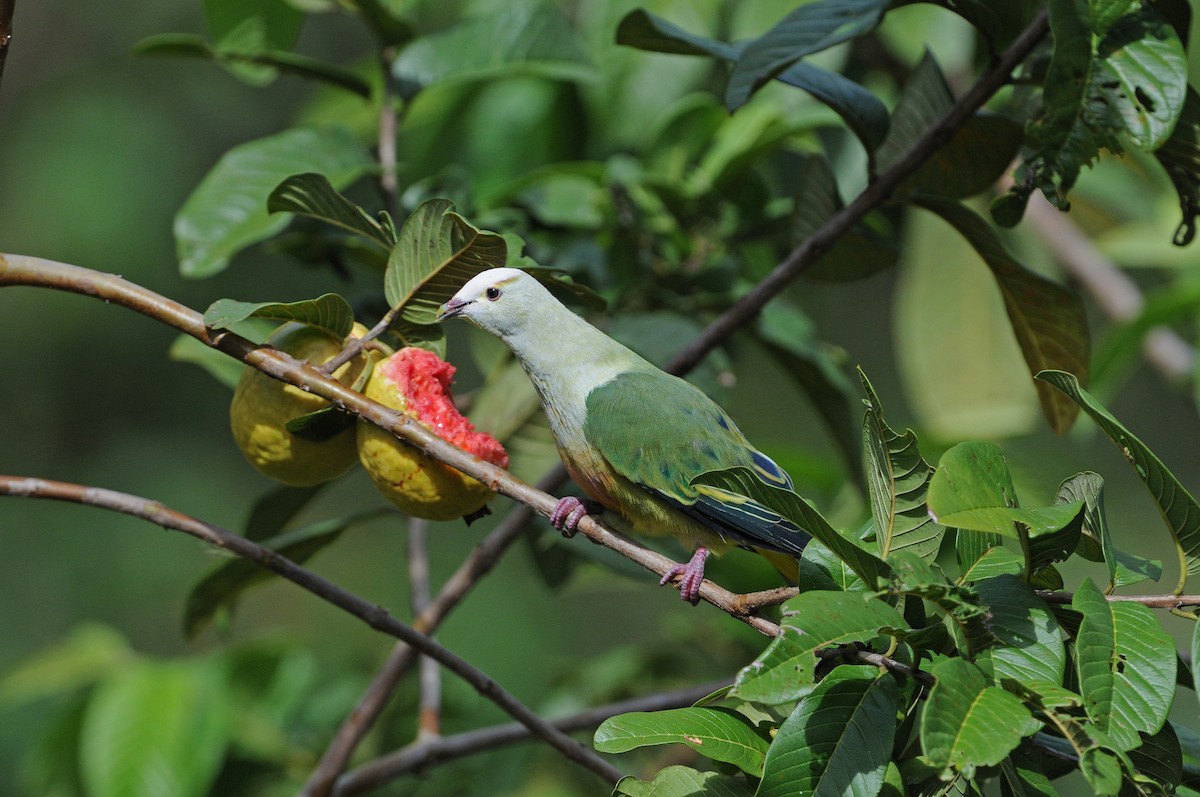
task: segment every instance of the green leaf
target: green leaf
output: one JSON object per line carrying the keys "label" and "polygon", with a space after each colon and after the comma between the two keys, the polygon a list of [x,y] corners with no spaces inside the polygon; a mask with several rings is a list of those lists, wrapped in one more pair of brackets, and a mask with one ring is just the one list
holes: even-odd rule
{"label": "green leaf", "polygon": [[1037,375],[1039,379],[1055,387],[1076,402],[1100,427],[1118,447],[1156,500],[1173,538],[1178,555],[1181,573],[1174,593],[1181,594],[1184,590],[1189,576],[1200,573],[1200,506],[1179,481],[1149,449],[1079,385],[1078,381],[1072,374],[1056,371],[1047,371]]}
{"label": "green leaf", "polygon": [[1191,643],[1191,667],[1193,683],[1193,690],[1200,699],[1200,622],[1193,624],[1193,631]]}
{"label": "green leaf", "polygon": [[519,70],[542,69],[554,76],[582,78],[590,76],[586,51],[578,35],[560,6],[549,2],[535,3],[502,4],[499,11],[467,19],[447,29],[421,37],[404,48],[392,66],[393,75],[399,82],[402,95],[410,99],[427,86],[452,79],[494,77]]}
{"label": "green leaf", "polygon": [[276,536],[321,492],[325,485],[302,487],[279,486],[260,496],[253,505],[243,526],[243,536],[254,541],[262,541]]}
{"label": "green leaf", "polygon": [[478,230],[457,213],[451,212],[454,204],[444,199],[431,199],[422,203],[403,224],[388,264],[385,280],[385,291],[389,305],[402,307],[401,318],[414,325],[435,325],[438,307],[452,297],[471,278],[488,269],[505,265],[507,257],[507,244],[504,238],[494,233]]}
{"label": "green leaf", "polygon": [[220,687],[217,669],[204,660],[163,664],[143,662],[128,668],[99,686],[89,702],[83,721],[79,755],[82,779],[89,797],[154,797],[167,794],[177,797],[200,797],[207,794],[220,768],[229,739],[231,710]]}
{"label": "green leaf", "polygon": [[328,293],[314,299],[287,303],[279,302],[245,302],[229,299],[216,300],[204,313],[204,324],[211,329],[226,329],[250,317],[264,318],[282,322],[294,321],[326,330],[341,341],[350,334],[354,321],[353,310],[347,301],[338,294]]}
{"label": "green leaf", "polygon": [[1081,502],[1035,509],[1022,509],[1017,506],[1016,495],[1004,456],[998,445],[988,442],[966,442],[954,446],[943,455],[929,484],[928,495],[929,512],[943,525],[961,529],[994,533],[1015,538],[1014,522],[1028,526],[1031,534],[1045,534],[1055,532],[1073,521],[1083,511]]}
{"label": "green leaf", "polygon": [[0,707],[7,708],[57,696],[89,686],[119,671],[130,663],[135,655],[127,640],[113,628],[95,623],[85,623],[71,629],[69,633],[51,645],[7,667],[0,681]]}
{"label": "green leaf", "polygon": [[977,767],[997,765],[1004,760],[1023,738],[1035,732],[1040,726],[1020,700],[1002,689],[988,685],[984,673],[975,665],[960,658],[950,658],[934,666],[933,671],[937,681],[930,693],[920,724],[920,737],[924,753],[932,764],[947,771],[956,770],[968,778],[973,777]]}
{"label": "green leaf", "polygon": [[1089,579],[1085,579],[1075,593],[1072,606],[1084,616],[1074,645],[1080,688],[1088,715],[1108,737],[1116,749],[1128,752],[1142,743],[1138,733],[1157,734],[1165,721],[1175,693],[1175,661],[1173,640],[1162,630],[1150,608],[1131,602],[1109,603]]}
{"label": "green leaf", "polygon": [[867,591],[867,586],[844,561],[839,558],[827,547],[818,540],[813,539],[806,545],[800,559],[799,578],[798,586],[801,592],[812,590]]}
{"label": "green leaf", "polygon": [[220,383],[231,389],[235,389],[245,366],[239,361],[224,353],[202,343],[189,335],[180,335],[172,343],[168,351],[168,356],[172,361],[191,363],[201,367]]}
{"label": "green leaf", "polygon": [[[878,146],[886,134],[889,123],[887,108],[881,100],[860,85],[839,74],[804,63],[796,63],[773,77],[781,82],[802,89],[829,107],[843,119],[869,153]],[[744,52],[745,43],[729,44],[693,34],[643,9],[635,9],[627,14],[618,25],[616,39],[617,43],[648,51],[689,55],[705,55],[728,61],[736,61]]]}
{"label": "green leaf", "polygon": [[[953,636],[956,646],[962,655],[974,658],[995,644],[996,640],[989,627],[987,609],[980,605],[979,597],[973,588],[951,583],[937,565],[924,561],[909,551],[896,551],[889,562],[895,569],[895,579],[892,590],[895,594],[915,596],[933,605],[943,617],[945,629]],[[936,639],[942,635],[935,630],[932,642],[924,638],[929,632],[928,626],[902,638],[918,647],[937,647]]]}
{"label": "green leaf", "polygon": [[595,732],[594,745],[596,750],[603,753],[619,753],[646,746],[683,743],[712,760],[730,764],[755,777],[761,777],[769,743],[748,722],[744,717],[731,709],[689,707],[651,712],[635,712],[618,715],[605,720]]}
{"label": "green leaf", "polygon": [[808,396],[854,474],[861,471],[862,451],[851,409],[853,405],[853,389],[842,368],[840,353],[832,351],[830,346],[818,340],[814,323],[798,309],[782,300],[776,300],[765,307],[760,314],[755,330],[758,338]]}
{"label": "green leaf", "polygon": [[285,0],[204,0],[205,21],[214,41],[224,43],[234,39],[240,42],[253,39],[265,47],[288,49],[296,42],[306,16]]}
{"label": "green leaf", "polygon": [[1187,246],[1194,240],[1196,232],[1196,219],[1200,214],[1200,93],[1189,85],[1184,105],[1172,134],[1154,153],[1168,174],[1179,197],[1182,219],[1172,241],[1178,246]]}
{"label": "green leaf", "polygon": [[890,576],[890,567],[882,560],[842,535],[832,527],[808,501],[789,490],[764,484],[749,468],[736,467],[702,474],[692,480],[691,484],[715,487],[750,497],[787,519],[827,546],[861,578],[870,586]]}
{"label": "green leaf", "polygon": [[880,600],[858,593],[811,591],[800,594],[786,603],[781,621],[781,633],[754,662],[740,671],[730,696],[754,702],[776,704],[794,701],[813,685],[817,651],[841,644],[868,641],[878,636],[881,629],[905,629],[907,625],[903,617],[893,608]]}
{"label": "green leaf", "polygon": [[[961,199],[987,190],[1008,169],[1022,142],[1022,127],[1007,117],[982,111],[975,114],[944,144],[914,172],[902,181],[895,191],[897,196],[918,192],[928,192],[950,198]],[[940,122],[953,105],[954,99],[946,80],[931,53],[927,51],[908,79],[893,114],[888,134],[877,153],[880,167],[887,168],[903,157],[926,132]]]}
{"label": "green leaf", "polygon": [[1085,506],[1082,531],[1086,538],[1094,540],[1093,545],[1098,545],[1110,575],[1110,584],[1106,591],[1111,593],[1114,589],[1139,583],[1148,579],[1156,581],[1161,577],[1162,569],[1161,560],[1150,560],[1120,551],[1115,548],[1106,519],[1103,500],[1103,477],[1093,472],[1083,472],[1063,482],[1060,486],[1054,502],[1084,501]]}
{"label": "green leaf", "polygon": [[1052,612],[1028,585],[1012,574],[976,581],[975,586],[981,603],[987,606],[991,614],[988,626],[998,644],[983,653],[983,658],[991,663],[994,683],[1008,677],[1021,682],[1042,681],[1057,684],[1062,682],[1066,669],[1066,651],[1058,624]]}
{"label": "green leaf", "polygon": [[664,768],[657,773],[652,781],[643,781],[630,776],[621,779],[615,786],[614,795],[628,797],[753,797],[754,787],[744,779],[712,772],[699,772],[688,767],[673,765]]}
{"label": "green leaf", "polygon": [[1129,757],[1139,775],[1150,778],[1154,782],[1171,790],[1180,784],[1183,776],[1182,753],[1179,740],[1171,723],[1167,721],[1158,732],[1152,735],[1144,735],[1140,746],[1130,751]]}
{"label": "green leaf", "polygon": [[1021,743],[1000,766],[1001,790],[1002,797],[1058,797],[1058,793],[1042,769],[1039,756],[1027,749],[1028,743]]}
{"label": "green leaf", "polygon": [[914,434],[910,429],[900,436],[885,421],[881,402],[861,367],[858,372],[866,397],[867,408],[863,423],[863,448],[866,453],[866,463],[871,509],[881,554],[886,560],[893,551],[907,550],[926,562],[932,562],[938,555],[945,528],[931,518],[926,504],[928,487],[934,471],[920,454]]}
{"label": "green leaf", "polygon": [[756,797],[782,797],[799,794],[877,794],[883,785],[885,772],[891,757],[898,713],[901,708],[900,692],[892,677],[867,668],[840,666],[828,675],[810,692],[801,698],[788,718],[779,729],[767,753],[765,770]]}
{"label": "green leaf", "polygon": [[267,199],[274,188],[289,175],[304,172],[323,173],[335,188],[341,189],[371,170],[375,166],[368,153],[348,131],[335,127],[297,128],[235,147],[224,155],[188,198],[176,216],[174,229],[181,274],[195,278],[214,276],[224,269],[232,256],[242,249],[272,236],[288,224],[288,217],[268,214]]}
{"label": "green leaf", "polygon": [[358,235],[389,252],[396,241],[396,235],[390,224],[385,224],[335,190],[324,175],[312,173],[290,175],[271,192],[267,204],[269,213],[288,212],[308,216]]}
{"label": "green leaf", "polygon": [[[963,571],[959,579],[962,583],[975,582],[1002,575],[1014,575],[1018,576],[1024,573],[1024,558],[1014,551],[1003,547],[999,547],[999,535],[989,535],[996,537],[996,547],[987,547],[982,554],[974,558]],[[990,536],[978,534],[960,535],[972,538]]]}
{"label": "green leaf", "polygon": [[[1086,382],[1090,349],[1090,342],[1085,307],[1078,295],[1024,268],[1006,249],[993,229],[977,214],[957,202],[924,194],[915,200],[918,205],[937,214],[954,227],[974,248],[992,272],[1000,289],[1013,330],[1032,376],[1047,368],[1078,374]],[[1077,407],[1038,383],[1038,394],[1045,417],[1056,432],[1063,433],[1071,426],[1078,412]]]}
{"label": "green leaf", "polygon": [[[824,252],[806,273],[807,278],[841,282],[861,279],[895,266],[899,257],[899,248],[892,238],[884,235],[863,224],[857,224]],[[804,156],[796,182],[799,186],[794,205],[793,231],[797,241],[803,241],[844,206],[831,165],[826,157],[816,154]]]}
{"label": "green leaf", "polygon": [[730,110],[736,110],[746,103],[754,92],[807,55],[819,52],[873,30],[878,25],[888,0],[817,0],[794,10],[762,36],[747,43],[734,64],[726,90],[726,103]]}
{"label": "green leaf", "polygon": [[[237,558],[221,564],[195,584],[188,595],[184,613],[183,628],[185,637],[192,640],[211,622],[217,613],[230,610],[247,589],[277,577],[274,573],[249,560]],[[386,510],[371,510],[308,525],[265,541],[265,546],[298,564],[302,564],[337,539],[350,525],[379,516]]]}

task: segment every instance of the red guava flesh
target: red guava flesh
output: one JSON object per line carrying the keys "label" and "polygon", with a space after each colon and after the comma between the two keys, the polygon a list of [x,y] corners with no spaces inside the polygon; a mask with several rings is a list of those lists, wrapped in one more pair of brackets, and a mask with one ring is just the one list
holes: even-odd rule
{"label": "red guava flesh", "polygon": [[384,377],[394,385],[406,401],[405,412],[436,432],[442,438],[484,460],[503,468],[508,468],[509,458],[501,444],[489,434],[475,431],[474,425],[455,408],[449,386],[456,368],[431,351],[408,346],[377,365]]}

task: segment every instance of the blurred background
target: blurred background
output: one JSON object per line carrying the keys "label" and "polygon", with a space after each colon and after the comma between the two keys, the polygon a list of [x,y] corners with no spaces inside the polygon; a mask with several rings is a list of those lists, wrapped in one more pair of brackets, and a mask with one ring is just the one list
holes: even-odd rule
{"label": "blurred background", "polygon": [[[224,151],[303,121],[344,124],[370,144],[375,113],[367,101],[287,77],[253,88],[208,61],[131,55],[134,44],[156,33],[206,31],[202,3],[165,0],[96,4],[19,2],[0,94],[0,249],[117,273],[201,311],[218,298],[291,301],[334,291],[356,298],[379,291],[380,274],[365,267],[334,274],[267,247],[251,247],[209,280],[181,277],[172,229],[174,215]],[[479,226],[518,225],[544,265],[562,266],[609,298],[612,318],[657,312],[701,320],[787,250],[776,243],[735,253],[719,251],[724,220],[747,203],[726,183],[689,199],[701,210],[670,210],[692,223],[663,231],[650,264],[620,261],[616,212],[570,175],[618,174],[645,161],[678,105],[722,89],[724,68],[706,59],[642,53],[613,44],[616,22],[639,4],[692,31],[730,40],[763,32],[795,4],[765,0],[576,1],[556,4],[571,23],[579,53],[574,70],[521,69],[457,78],[425,91],[407,112],[401,134],[401,187],[406,209],[426,195],[449,194]],[[335,726],[390,647],[388,640],[289,585],[272,584],[246,597],[228,627],[186,642],[180,625],[189,587],[220,560],[196,541],[114,514],[46,502],[4,499],[0,509],[0,679],[38,652],[74,645],[78,655],[51,657],[58,680],[0,690],[0,794],[73,794],[36,757],[79,703],[66,687],[125,661],[215,658],[270,672],[278,710],[271,734],[239,740],[245,759],[277,758],[258,793],[292,793]],[[813,323],[813,345],[850,377],[858,364],[869,374],[895,428],[914,427],[927,460],[961,439],[1001,440],[1024,502],[1048,504],[1061,480],[1089,468],[1108,480],[1108,517],[1122,549],[1168,562],[1160,592],[1174,577],[1171,548],[1157,510],[1115,448],[1085,421],[1063,438],[1048,432],[991,279],[972,251],[938,220],[916,213],[896,220],[901,262],[860,282],[801,282],[787,296]],[[141,316],[75,295],[12,287],[0,292],[0,472],[90,484],[135,493],[235,531],[271,483],[245,463],[227,433],[229,389],[195,366],[168,358],[175,333]],[[625,696],[732,675],[762,648],[759,636],[713,610],[688,607],[648,577],[589,563],[563,571],[544,551],[553,541],[542,526],[537,544],[518,545],[444,626],[438,638],[535,708],[558,713]],[[715,390],[752,440],[790,467],[806,494],[843,527],[858,526],[865,510],[844,455],[788,369],[750,340],[736,340],[705,366]],[[1069,218],[1150,297],[1193,294],[1200,249],[1170,246],[1179,210],[1169,183],[1153,160],[1133,155],[1104,161],[1081,179]],[[1195,492],[1200,489],[1200,436],[1193,379],[1147,365],[1136,343],[1122,347],[1095,392]],[[892,103],[902,76],[930,47],[953,87],[965,86],[982,58],[968,25],[940,8],[913,6],[889,14],[870,53],[842,46],[819,57],[833,69],[856,57],[856,78]],[[744,165],[767,190],[786,181],[796,161],[772,157],[822,149],[832,153],[847,197],[861,185],[862,153],[826,109],[793,88],[772,85],[742,112],[763,122]],[[398,515],[355,526],[311,564],[318,572],[402,617],[408,617],[403,522]],[[439,769],[417,794],[585,793],[592,784],[540,748],[524,748]],[[349,15],[311,15],[295,50],[369,72],[371,36]],[[434,524],[431,537],[435,589],[495,521]],[[383,503],[358,470],[327,488],[305,512],[313,520]],[[456,1],[408,4],[421,31],[437,31],[469,16],[496,13],[505,3]],[[447,731],[500,719],[490,705],[447,677]],[[1062,279],[1044,241],[1025,224],[1005,239],[1027,265]],[[717,581],[770,587],[773,575],[751,558],[733,553],[712,569]],[[695,327],[660,321],[624,332],[668,357]],[[412,733],[411,688],[367,747],[384,751]],[[450,330],[450,354],[465,392],[480,379],[463,324]],[[1195,339],[1195,301],[1164,317],[1186,342]],[[1093,304],[1094,337],[1103,342],[1116,328]],[[380,207],[367,180],[352,193],[366,207]],[[714,139],[735,145],[750,132],[726,129]],[[681,284],[690,304],[657,294]],[[553,181],[529,179],[565,162]]]}

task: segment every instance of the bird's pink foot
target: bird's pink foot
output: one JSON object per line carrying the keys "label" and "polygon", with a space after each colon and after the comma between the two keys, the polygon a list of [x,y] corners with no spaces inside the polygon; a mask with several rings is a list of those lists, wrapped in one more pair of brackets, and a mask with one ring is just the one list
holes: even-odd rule
{"label": "bird's pink foot", "polygon": [[584,516],[591,514],[598,514],[599,510],[592,502],[580,499],[569,495],[559,500],[549,519],[552,526],[562,532],[565,537],[570,537],[574,535],[578,524]]}
{"label": "bird's pink foot", "polygon": [[699,590],[704,578],[705,562],[709,554],[708,548],[698,547],[687,564],[677,564],[660,579],[660,585],[664,585],[671,581],[675,576],[680,576],[680,595],[682,599],[696,605],[699,599]]}

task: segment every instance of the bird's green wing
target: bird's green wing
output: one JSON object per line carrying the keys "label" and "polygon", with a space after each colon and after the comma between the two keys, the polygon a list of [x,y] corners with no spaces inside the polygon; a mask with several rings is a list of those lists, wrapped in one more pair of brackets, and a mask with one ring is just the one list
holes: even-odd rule
{"label": "bird's green wing", "polygon": [[798,526],[745,495],[690,484],[701,473],[738,466],[750,468],[767,485],[792,489],[791,478],[774,461],[752,447],[722,409],[693,385],[660,371],[629,371],[592,390],[587,397],[586,440],[621,475],[734,543],[746,547],[764,548],[798,556],[809,538]]}

